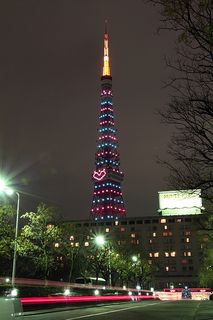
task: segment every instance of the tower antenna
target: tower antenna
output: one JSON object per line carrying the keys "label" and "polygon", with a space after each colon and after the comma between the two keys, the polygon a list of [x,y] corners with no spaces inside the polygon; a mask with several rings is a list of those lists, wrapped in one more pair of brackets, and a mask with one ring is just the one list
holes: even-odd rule
{"label": "tower antenna", "polygon": [[102,76],[111,76],[110,71],[109,54],[108,36],[107,25],[107,20],[105,20],[105,25],[104,42],[104,56],[103,67],[103,71]]}
{"label": "tower antenna", "polygon": [[107,31],[107,24],[108,22],[106,18],[105,20],[105,34],[109,33]]}

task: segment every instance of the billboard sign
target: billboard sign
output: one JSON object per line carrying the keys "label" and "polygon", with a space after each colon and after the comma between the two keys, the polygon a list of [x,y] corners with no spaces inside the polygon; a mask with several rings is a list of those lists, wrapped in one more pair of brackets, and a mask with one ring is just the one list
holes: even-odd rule
{"label": "billboard sign", "polygon": [[202,190],[199,189],[195,190],[184,190],[166,191],[162,191],[158,192],[159,196],[159,212],[161,212],[163,216],[164,215],[174,215],[197,214],[201,214],[202,204],[201,191]]}

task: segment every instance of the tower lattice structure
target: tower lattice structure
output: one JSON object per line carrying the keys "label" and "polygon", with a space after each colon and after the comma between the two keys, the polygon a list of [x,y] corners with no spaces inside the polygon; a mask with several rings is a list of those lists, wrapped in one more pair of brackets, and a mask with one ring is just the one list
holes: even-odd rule
{"label": "tower lattice structure", "polygon": [[100,110],[96,159],[95,163],[96,167],[92,175],[94,183],[94,189],[91,212],[91,217],[96,220],[111,220],[125,217],[126,213],[124,203],[121,186],[124,176],[120,168],[120,156],[118,150],[117,130],[115,126],[113,105],[112,80],[110,69],[108,39],[108,33],[105,29],[104,38],[104,49],[103,70],[101,80],[101,87]]}

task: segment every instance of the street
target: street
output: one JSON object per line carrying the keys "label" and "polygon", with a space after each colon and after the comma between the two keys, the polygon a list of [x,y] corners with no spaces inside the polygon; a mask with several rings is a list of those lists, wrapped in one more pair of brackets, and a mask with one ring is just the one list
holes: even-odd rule
{"label": "street", "polygon": [[73,320],[82,319],[105,320],[139,320],[143,319],[154,320],[165,320],[165,318],[171,320],[213,320],[213,301],[193,301],[189,300],[187,301],[147,301],[137,302],[119,303],[108,305],[101,305],[93,307],[86,307],[63,311],[59,309],[55,309],[42,314],[41,313],[33,314],[25,314],[24,320]]}

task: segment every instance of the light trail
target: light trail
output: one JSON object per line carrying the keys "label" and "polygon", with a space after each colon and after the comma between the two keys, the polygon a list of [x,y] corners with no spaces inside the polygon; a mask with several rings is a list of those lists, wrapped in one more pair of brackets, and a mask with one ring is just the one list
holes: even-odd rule
{"label": "light trail", "polygon": [[156,298],[154,296],[142,295],[133,296],[125,295],[121,296],[117,295],[118,296],[74,296],[70,297],[70,296],[49,297],[24,297],[20,298],[21,303],[24,305],[52,304],[69,303],[93,302],[116,301],[132,301],[154,299]]}

